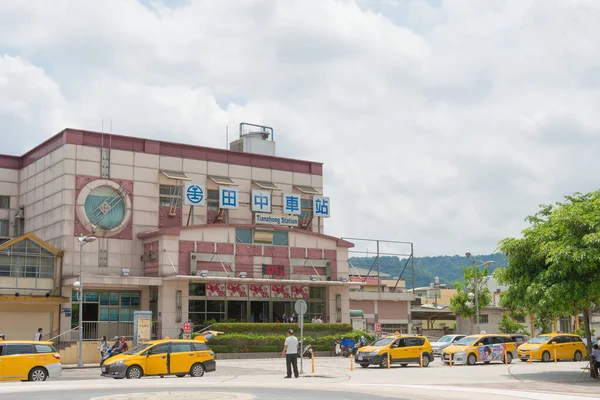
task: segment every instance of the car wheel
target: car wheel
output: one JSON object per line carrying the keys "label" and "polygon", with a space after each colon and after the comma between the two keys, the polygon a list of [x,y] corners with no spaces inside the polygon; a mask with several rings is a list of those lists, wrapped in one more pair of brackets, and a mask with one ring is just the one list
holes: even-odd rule
{"label": "car wheel", "polygon": [[359,365],[363,368],[368,368],[369,366],[369,364],[363,364],[365,363]]}
{"label": "car wheel", "polygon": [[475,365],[477,361],[477,358],[475,354],[469,354],[469,356],[467,358],[467,364],[470,365]]}
{"label": "car wheel", "polygon": [[422,357],[422,365],[425,369],[426,368],[429,366],[430,362],[429,356],[427,354],[423,354]]}
{"label": "car wheel", "polygon": [[193,377],[201,377],[204,375],[205,371],[203,364],[199,363],[196,363],[191,367],[190,374]]}
{"label": "car wheel", "polygon": [[582,353],[580,351],[576,351],[574,355],[574,356],[573,360],[577,362],[580,362],[581,361],[583,357],[582,358]]}
{"label": "car wheel", "polygon": [[184,377],[187,375],[185,374],[176,374],[176,376],[182,378],[180,377]]}
{"label": "car wheel", "polygon": [[388,366],[388,356],[387,354],[383,354],[382,356],[379,364],[380,368],[387,368]]}
{"label": "car wheel", "polygon": [[551,357],[550,358],[550,353],[548,351],[544,351],[544,353],[543,353],[541,358],[543,362],[549,362]]}
{"label": "car wheel", "polygon": [[510,352],[506,352],[505,357],[504,363],[505,362],[507,364],[511,364],[513,359],[512,353]]}
{"label": "car wheel", "polygon": [[28,377],[30,382],[31,381],[37,382],[46,381],[48,377],[48,373],[45,369],[40,367],[36,367],[31,370]]}
{"label": "car wheel", "polygon": [[484,364],[488,364],[491,362],[489,361],[484,361]]}
{"label": "car wheel", "polygon": [[521,358],[520,361],[522,362],[526,362],[529,360]]}
{"label": "car wheel", "polygon": [[407,363],[403,363],[399,365],[401,365],[401,367],[406,367],[409,365]]}
{"label": "car wheel", "polygon": [[126,372],[126,378],[129,379],[139,379],[141,378],[143,374],[142,369],[138,366],[133,366],[129,367]]}

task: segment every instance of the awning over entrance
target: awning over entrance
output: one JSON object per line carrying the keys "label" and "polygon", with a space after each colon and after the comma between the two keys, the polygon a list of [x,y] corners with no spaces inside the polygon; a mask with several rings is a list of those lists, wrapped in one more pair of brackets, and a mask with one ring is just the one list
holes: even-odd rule
{"label": "awning over entrance", "polygon": [[364,318],[364,314],[362,310],[349,310],[350,318]]}
{"label": "awning over entrance", "polygon": [[0,295],[0,303],[26,304],[57,304],[66,303],[70,302],[70,299],[66,297],[56,296],[42,296],[20,295],[19,296],[13,295]]}

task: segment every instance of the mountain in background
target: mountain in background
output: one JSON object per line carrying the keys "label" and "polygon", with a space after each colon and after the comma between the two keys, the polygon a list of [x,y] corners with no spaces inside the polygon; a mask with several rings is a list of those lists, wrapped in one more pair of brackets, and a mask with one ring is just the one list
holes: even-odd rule
{"label": "mountain in background", "polygon": [[[439,277],[440,284],[446,284],[452,287],[455,282],[463,279],[463,271],[462,267],[468,266],[472,266],[471,261],[464,256],[453,255],[455,256],[415,257],[414,262],[415,287],[429,286],[434,281],[435,277]],[[381,256],[379,260],[380,269],[382,273],[386,273],[396,278],[402,273],[402,277],[406,282],[406,288],[412,288],[411,269],[411,261],[405,258],[401,259],[396,256]],[[494,264],[487,266],[490,274],[497,268],[507,266],[507,260],[503,254],[496,253],[488,255],[475,255],[476,259],[481,263],[494,260]],[[355,268],[369,269],[373,266],[370,276],[377,276],[377,270],[374,264],[377,257],[351,257],[350,261]],[[406,269],[402,272],[406,264]]]}

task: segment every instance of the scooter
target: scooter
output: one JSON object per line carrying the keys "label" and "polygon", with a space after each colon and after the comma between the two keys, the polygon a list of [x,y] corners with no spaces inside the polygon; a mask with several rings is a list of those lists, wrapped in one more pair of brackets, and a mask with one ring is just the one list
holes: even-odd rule
{"label": "scooter", "polygon": [[[307,358],[312,358],[313,354],[313,350],[311,345],[309,344],[303,348],[303,356]],[[302,342],[299,342],[298,347],[298,356],[301,357],[300,350]]]}
{"label": "scooter", "polygon": [[342,354],[342,349],[341,342],[339,339],[335,341],[335,342],[331,352],[332,356],[336,357]]}
{"label": "scooter", "polygon": [[120,351],[113,347],[111,347],[105,352],[101,359],[100,366],[102,366],[105,362],[105,361],[114,356],[121,353]]}

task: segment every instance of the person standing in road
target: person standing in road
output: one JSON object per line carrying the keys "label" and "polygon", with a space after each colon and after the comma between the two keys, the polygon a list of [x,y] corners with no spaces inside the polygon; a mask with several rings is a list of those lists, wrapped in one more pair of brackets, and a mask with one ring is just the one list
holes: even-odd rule
{"label": "person standing in road", "polygon": [[43,329],[41,328],[40,327],[34,337],[34,340],[37,341],[41,341],[42,339],[43,334],[42,333]]}
{"label": "person standing in road", "polygon": [[284,346],[282,353],[282,358],[285,357],[286,361],[287,375],[283,378],[292,378],[292,367],[294,374],[295,378],[299,377],[297,362],[298,354],[298,339],[294,335],[293,329],[288,330],[288,336],[285,341]]}

